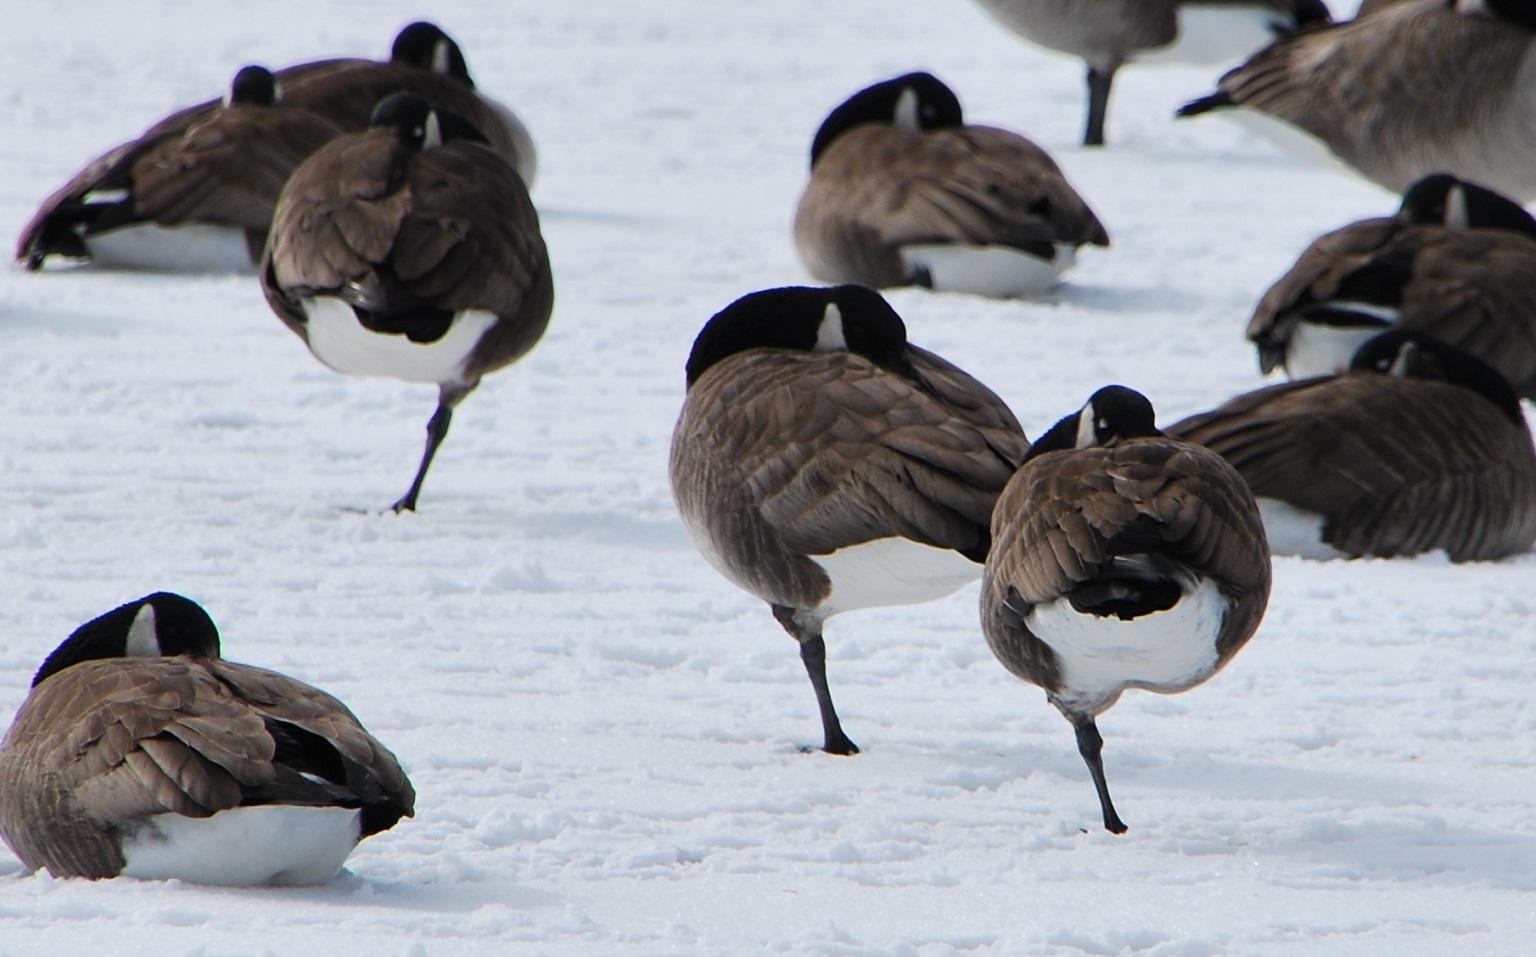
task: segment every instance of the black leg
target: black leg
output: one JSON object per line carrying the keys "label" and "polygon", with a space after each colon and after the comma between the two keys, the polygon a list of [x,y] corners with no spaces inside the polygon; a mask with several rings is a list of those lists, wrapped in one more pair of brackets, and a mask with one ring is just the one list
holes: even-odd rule
{"label": "black leg", "polygon": [[451,423],[453,407],[457,399],[451,401],[446,393],[440,397],[438,406],[427,426],[427,438],[424,453],[413,481],[407,493],[391,506],[394,512],[415,511],[417,499],[429,467],[438,448],[447,434]]}
{"label": "black leg", "polygon": [[794,610],[785,606],[775,605],[773,611],[776,618],[799,643],[801,658],[812,684],[816,696],[824,731],[824,750],[831,754],[850,755],[859,753],[859,747],[844,734],[831,697],[826,676],[826,652],[824,640],[818,628],[814,633],[795,620]]}
{"label": "black leg", "polygon": [[1084,146],[1104,146],[1104,128],[1108,102],[1114,74],[1114,68],[1102,71],[1090,65],[1087,72],[1088,104],[1087,124],[1084,139]]}
{"label": "black leg", "polygon": [[1101,756],[1103,742],[1095,723],[1091,717],[1073,718],[1079,750],[1089,769],[1099,796],[1105,829],[1116,834],[1125,833],[1128,828],[1120,819],[1113,806],[1107,786]]}

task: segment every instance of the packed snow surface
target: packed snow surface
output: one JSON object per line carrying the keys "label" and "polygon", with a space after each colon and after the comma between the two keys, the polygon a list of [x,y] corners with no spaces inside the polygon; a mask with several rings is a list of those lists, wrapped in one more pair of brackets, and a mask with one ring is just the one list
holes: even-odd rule
{"label": "packed snow surface", "polygon": [[981,639],[975,585],[936,603],[839,615],[827,628],[831,688],[859,757],[802,752],[821,738],[813,696],[794,646],[763,604],[726,583],[695,551],[672,506],[665,466],[692,337],[712,313],[751,289],[806,281],[789,236],[812,136],[827,110],[865,83],[926,67],[954,86],[973,120],[1020,130],[1050,150],[1111,232],[1043,302],[893,291],[912,337],[994,387],[1036,436],[1109,381],[1141,388],[1169,422],[1261,382],[1242,329],[1258,296],[1316,234],[1396,204],[1369,183],[1291,161],[1218,117],[1173,122],[1178,105],[1211,89],[1217,69],[1129,67],[1116,82],[1105,151],[1081,148],[1082,64],[1007,35],[970,1],[815,0],[522,3],[82,1],[13,5],[0,32],[0,234],[11,242],[41,200],[86,161],[177,106],[218,94],[240,65],[383,53],[401,24],[430,16],[461,41],[479,85],[514,108],[539,142],[537,201],[555,270],[556,313],[540,346],[463,402],[413,515],[384,511],[408,486],[436,395],[431,385],[341,376],[325,367],[268,311],[252,275],[158,275],[85,268],[0,269],[0,575],[7,636],[0,644],[0,723],[21,704],[35,666],[76,624],[156,588],[199,599],[222,626],[226,657],[284,671],[339,695],[400,756],[419,793],[416,817],[362,843],[336,880],[311,889],[223,889],[154,881],[87,882],[28,875],[0,849],[0,954],[740,955],[1515,955],[1536,952],[1536,558],[1455,567],[1441,557],[1345,563],[1277,559],[1269,615],[1253,641],[1215,679],[1179,697],[1132,692],[1100,719],[1109,781],[1130,833],[1108,835],[1070,728],[1036,690],[1005,673]]}

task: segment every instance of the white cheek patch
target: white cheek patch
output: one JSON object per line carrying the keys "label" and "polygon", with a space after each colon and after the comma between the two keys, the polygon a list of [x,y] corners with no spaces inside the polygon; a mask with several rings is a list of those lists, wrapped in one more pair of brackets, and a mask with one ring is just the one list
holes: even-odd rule
{"label": "white cheek patch", "polygon": [[429,149],[439,147],[443,144],[443,139],[440,122],[435,111],[428,113],[424,124],[423,143],[423,149]]}
{"label": "white cheek patch", "polygon": [[1094,423],[1095,419],[1091,403],[1082,408],[1078,415],[1078,429],[1074,448],[1079,449],[1092,448],[1098,444]]}
{"label": "white cheek patch", "polygon": [[161,655],[157,633],[155,608],[150,604],[146,603],[140,607],[128,631],[125,654],[131,657],[157,657]]}
{"label": "white cheek patch", "polygon": [[1470,215],[1467,204],[1466,192],[1462,186],[1458,185],[1451,188],[1447,196],[1445,222],[1446,227],[1458,229],[1465,229],[1470,227]]}
{"label": "white cheek patch", "polygon": [[450,70],[451,57],[449,43],[445,38],[437,42],[434,47],[431,68],[434,73],[448,74]]}
{"label": "white cheek patch", "polygon": [[917,92],[912,87],[906,87],[901,92],[896,103],[893,118],[893,124],[899,128],[914,132],[920,131],[920,127],[918,109],[919,105]]}
{"label": "white cheek patch", "polygon": [[836,304],[828,304],[818,329],[817,338],[813,352],[849,351],[845,335],[843,319]]}

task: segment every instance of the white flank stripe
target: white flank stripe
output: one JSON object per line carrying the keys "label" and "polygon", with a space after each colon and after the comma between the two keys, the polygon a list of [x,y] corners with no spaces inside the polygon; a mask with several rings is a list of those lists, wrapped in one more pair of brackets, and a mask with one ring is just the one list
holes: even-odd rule
{"label": "white flank stripe", "polygon": [[1007,298],[1037,295],[1049,290],[1059,283],[1061,274],[1075,262],[1076,249],[1073,245],[1057,243],[1055,259],[1048,261],[1010,247],[948,244],[916,244],[902,247],[898,252],[909,273],[920,266],[930,274],[934,290],[968,293],[996,298]]}
{"label": "white flank stripe", "polygon": [[1212,581],[1204,579],[1171,609],[1129,620],[1078,613],[1066,598],[1036,608],[1026,621],[1030,631],[1053,649],[1061,669],[1063,690],[1059,697],[1068,705],[1078,703],[1092,713],[1109,704],[1124,688],[1134,686],[1165,692],[1182,691],[1209,676],[1217,660],[1215,641],[1225,615],[1227,604]]}
{"label": "white flank stripe", "polygon": [[954,550],[931,547],[904,538],[890,537],[839,550],[831,554],[811,556],[833,583],[831,594],[817,609],[825,616],[858,609],[922,603],[946,596],[980,577],[982,567]]}
{"label": "white flank stripe", "polygon": [[334,877],[359,839],[359,810],[333,807],[304,807],[280,805],[247,807],[221,811],[208,818],[192,818],[174,814],[156,815],[123,839],[123,851],[127,864],[122,875],[144,879],[179,879],[195,883],[235,886],[319,884]]}
{"label": "white flank stripe", "polygon": [[1348,557],[1321,540],[1325,518],[1320,514],[1300,509],[1288,503],[1273,498],[1259,497],[1257,500],[1271,552],[1277,555],[1287,555],[1316,560],[1328,560]]}
{"label": "white flank stripe", "polygon": [[254,270],[244,231],[230,227],[196,224],[168,228],[147,224],[127,227],[89,237],[85,242],[93,260],[100,266],[117,269],[140,269],[161,272],[249,272]]}
{"label": "white flank stripe", "polygon": [[446,335],[431,343],[414,343],[404,335],[375,333],[363,327],[350,306],[340,300],[328,297],[304,300],[303,305],[308,317],[307,342],[313,354],[329,367],[347,374],[389,377],[410,381],[440,383],[461,379],[465,363],[485,331],[496,322],[495,314],[477,310],[464,311],[456,317]]}

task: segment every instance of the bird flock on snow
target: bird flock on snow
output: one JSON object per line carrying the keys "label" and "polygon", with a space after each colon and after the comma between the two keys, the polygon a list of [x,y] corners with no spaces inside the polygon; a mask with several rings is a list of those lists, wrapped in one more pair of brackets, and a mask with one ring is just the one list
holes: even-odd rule
{"label": "bird flock on snow", "polygon": [[[1263,370],[1288,377],[1161,428],[1150,400],[1126,385],[1106,384],[1031,441],[1008,406],[982,382],[918,344],[878,288],[909,286],[995,297],[1031,297],[1056,286],[1084,246],[1108,247],[1107,229],[1044,149],[1011,130],[967,124],[957,94],[926,71],[876,81],[832,109],[815,135],[791,239],[815,285],[749,291],[707,320],[693,343],[668,465],[679,516],[705,560],[736,586],[762,599],[797,644],[819,707],[825,753],[855,755],[828,687],[824,623],[845,610],[930,601],[981,579],[980,630],[1003,667],[1041,689],[1072,726],[1110,832],[1128,830],[1110,798],[1096,718],[1130,688],[1179,693],[1212,677],[1255,635],[1270,597],[1272,554],[1341,559],[1443,552],[1459,563],[1524,553],[1536,542],[1536,456],[1521,400],[1536,400],[1536,222],[1521,205],[1536,193],[1536,14],[1522,0],[1368,0],[1353,21],[1335,22],[1319,0],[977,0],[1005,28],[1087,64],[1086,146],[1104,145],[1111,85],[1120,68],[1150,60],[1240,64],[1178,115],[1228,114],[1289,149],[1326,158],[1403,195],[1397,211],[1321,235],[1264,294],[1246,330]],[[413,511],[454,409],[483,379],[534,349],[554,312],[554,278],[530,190],[537,166],[532,137],[517,116],[474,86],[461,48],[436,25],[419,21],[400,30],[388,60],[337,59],[236,73],[226,97],[182,109],[92,161],[44,202],[19,239],[16,258],[35,272],[58,260],[171,271],[253,268],[271,309],[322,363],[339,372],[438,384],[420,465],[393,511]],[[81,625],[43,663],[0,748],[0,835],[25,866],[59,876],[172,878],[223,884],[318,883],[334,877],[357,842],[414,814],[414,790],[396,758],[336,699],[289,676],[224,660],[213,619],[189,598],[156,591]]]}

